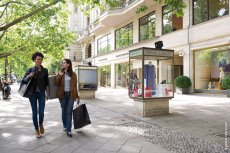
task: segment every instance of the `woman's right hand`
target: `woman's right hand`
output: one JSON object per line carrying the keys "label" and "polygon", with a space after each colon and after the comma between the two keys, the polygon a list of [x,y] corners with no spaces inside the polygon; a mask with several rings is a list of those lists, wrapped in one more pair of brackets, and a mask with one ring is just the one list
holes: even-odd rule
{"label": "woman's right hand", "polygon": [[29,74],[29,77],[33,77],[35,74],[36,73],[32,72]]}
{"label": "woman's right hand", "polygon": [[64,73],[62,71],[58,71],[60,72],[57,74],[62,76]]}

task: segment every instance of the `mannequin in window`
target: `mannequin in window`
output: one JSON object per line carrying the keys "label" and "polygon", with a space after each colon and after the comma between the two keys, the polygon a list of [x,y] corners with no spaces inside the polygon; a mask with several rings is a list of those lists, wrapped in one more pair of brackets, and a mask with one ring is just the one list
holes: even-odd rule
{"label": "mannequin in window", "polygon": [[220,78],[219,82],[222,82],[225,77],[225,73],[223,67],[221,67],[219,68],[220,72],[219,77]]}
{"label": "mannequin in window", "polygon": [[140,83],[136,73],[134,72],[134,68],[133,71],[132,69],[129,75],[130,75],[129,78],[130,76],[129,88],[128,92],[129,96],[133,96],[132,95],[134,92],[134,96],[140,96],[138,95],[137,95],[138,87],[139,83]]}
{"label": "mannequin in window", "polygon": [[208,87],[208,89],[215,89],[215,84],[214,83],[216,82],[209,82]]}
{"label": "mannequin in window", "polygon": [[228,62],[224,57],[223,59],[219,61],[219,68],[222,67],[224,71],[226,67]]}
{"label": "mannequin in window", "polygon": [[230,71],[230,64],[228,60],[226,60],[226,65],[227,66],[223,67],[224,72],[225,72],[229,73]]}
{"label": "mannequin in window", "polygon": [[155,95],[156,85],[156,81],[155,77],[156,73],[155,71],[155,67],[152,63],[150,60],[149,63],[145,65],[144,66],[144,76],[146,87],[144,88],[148,91],[152,91],[153,92],[146,95],[144,96],[148,97],[152,97],[150,96]]}

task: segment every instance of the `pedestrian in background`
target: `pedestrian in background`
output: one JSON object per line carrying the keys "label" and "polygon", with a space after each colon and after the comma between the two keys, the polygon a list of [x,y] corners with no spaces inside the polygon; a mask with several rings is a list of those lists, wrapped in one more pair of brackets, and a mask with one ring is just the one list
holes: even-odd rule
{"label": "pedestrian in background", "polygon": [[0,91],[2,91],[2,98],[4,93],[3,92],[3,80],[5,79],[1,78],[0,79]]}
{"label": "pedestrian in background", "polygon": [[[48,70],[41,65],[43,60],[44,56],[43,54],[39,52],[35,52],[32,56],[32,60],[35,64],[35,66],[28,69],[25,74],[22,80],[22,83],[27,83],[31,79],[30,83],[28,87],[28,93],[27,98],[28,96],[31,106],[32,112],[32,116],[33,122],[35,129],[35,134],[37,138],[41,138],[41,134],[45,133],[44,132],[43,120],[44,120],[45,101],[46,99],[47,93],[49,93],[49,85],[48,74]],[[39,117],[39,121],[38,123],[38,119],[37,114]],[[38,104],[38,108],[37,106]],[[38,124],[39,122],[39,126]]]}
{"label": "pedestrian in background", "polygon": [[70,59],[63,59],[61,65],[61,69],[56,77],[55,82],[55,83],[59,88],[58,87],[58,92],[57,94],[60,101],[62,112],[63,131],[65,131],[69,137],[72,137],[71,129],[72,127],[72,117],[74,101],[76,101],[76,99],[79,99],[77,85],[77,77],[75,72],[73,72],[72,67],[72,63]]}

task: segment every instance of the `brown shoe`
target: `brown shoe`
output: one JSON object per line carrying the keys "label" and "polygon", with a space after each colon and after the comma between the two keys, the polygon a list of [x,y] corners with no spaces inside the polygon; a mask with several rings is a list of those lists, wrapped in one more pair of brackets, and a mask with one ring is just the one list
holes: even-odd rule
{"label": "brown shoe", "polygon": [[39,130],[35,130],[35,134],[36,138],[41,138],[41,134],[40,134]]}
{"label": "brown shoe", "polygon": [[44,132],[44,128],[42,123],[40,126],[40,133],[43,134]]}

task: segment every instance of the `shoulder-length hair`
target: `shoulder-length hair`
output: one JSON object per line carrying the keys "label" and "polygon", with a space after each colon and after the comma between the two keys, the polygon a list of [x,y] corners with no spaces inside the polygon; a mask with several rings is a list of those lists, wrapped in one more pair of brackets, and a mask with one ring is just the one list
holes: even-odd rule
{"label": "shoulder-length hair", "polygon": [[66,59],[62,59],[65,60],[68,65],[69,63],[69,66],[67,70],[68,75],[71,77],[73,74],[72,63],[70,59],[64,58]]}
{"label": "shoulder-length hair", "polygon": [[41,57],[43,60],[44,56],[41,52],[35,52],[34,54],[33,52],[32,58],[31,56],[32,61],[36,60],[37,56]]}

